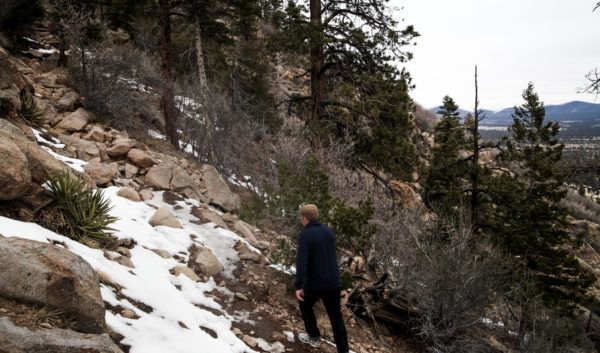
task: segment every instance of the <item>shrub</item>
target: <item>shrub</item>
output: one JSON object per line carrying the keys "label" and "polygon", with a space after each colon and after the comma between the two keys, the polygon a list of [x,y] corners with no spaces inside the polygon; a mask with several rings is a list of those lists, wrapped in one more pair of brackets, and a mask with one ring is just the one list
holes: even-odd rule
{"label": "shrub", "polygon": [[44,114],[42,110],[39,109],[33,98],[33,95],[25,88],[20,91],[20,103],[19,116],[29,125],[33,127],[39,127],[43,122],[43,118]]}
{"label": "shrub", "polygon": [[104,243],[109,242],[110,238],[108,234],[115,230],[109,226],[119,218],[109,215],[112,208],[109,200],[105,197],[102,191],[89,188],[83,180],[66,173],[50,178],[48,185],[53,198],[66,221],[70,238],[80,241],[86,238],[93,238]]}
{"label": "shrub", "polygon": [[357,207],[347,206],[342,201],[337,201],[330,215],[330,224],[334,232],[338,238],[338,246],[352,250],[356,254],[361,254],[367,257],[365,252],[370,244],[372,236],[376,233],[377,228],[370,221],[373,215],[374,211],[373,205],[371,200],[360,201]]}

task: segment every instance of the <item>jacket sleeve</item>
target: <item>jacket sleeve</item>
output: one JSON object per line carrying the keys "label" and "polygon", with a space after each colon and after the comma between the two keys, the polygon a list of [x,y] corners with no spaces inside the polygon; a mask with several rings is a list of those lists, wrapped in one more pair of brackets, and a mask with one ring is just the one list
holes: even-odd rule
{"label": "jacket sleeve", "polygon": [[296,264],[296,274],[295,285],[296,289],[303,289],[305,284],[307,270],[308,264],[308,246],[305,234],[300,234],[298,244]]}

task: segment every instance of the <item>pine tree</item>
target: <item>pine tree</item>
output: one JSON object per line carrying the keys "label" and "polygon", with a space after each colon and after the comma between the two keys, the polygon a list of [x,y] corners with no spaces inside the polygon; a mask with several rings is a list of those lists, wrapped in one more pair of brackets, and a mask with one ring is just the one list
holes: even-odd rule
{"label": "pine tree", "polygon": [[458,107],[451,97],[446,96],[438,114],[442,115],[440,122],[436,125],[434,135],[436,144],[433,150],[429,171],[424,187],[425,202],[436,210],[447,211],[454,210],[464,202],[464,185],[468,177],[468,160],[460,156],[460,151],[467,148],[467,144],[464,127],[460,124]]}
{"label": "pine tree", "polygon": [[486,217],[489,234],[513,256],[532,272],[547,302],[567,308],[573,303],[584,299],[587,290],[594,280],[590,274],[583,271],[576,259],[566,251],[565,247],[573,245],[574,240],[566,231],[567,221],[565,212],[558,204],[566,194],[563,177],[558,166],[564,146],[557,138],[559,127],[558,123],[545,121],[545,107],[534,90],[533,84],[529,84],[523,95],[525,102],[522,106],[516,107],[513,116],[513,123],[510,128],[511,136],[505,139],[505,149],[499,158],[510,167],[511,171],[500,174],[490,180],[488,191],[492,198],[493,205],[487,208]]}

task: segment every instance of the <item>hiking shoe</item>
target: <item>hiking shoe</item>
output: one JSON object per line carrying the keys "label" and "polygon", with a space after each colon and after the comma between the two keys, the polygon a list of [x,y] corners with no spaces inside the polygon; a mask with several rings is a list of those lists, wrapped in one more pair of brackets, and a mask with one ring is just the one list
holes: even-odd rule
{"label": "hiking shoe", "polygon": [[298,335],[298,339],[302,342],[307,344],[315,348],[321,347],[320,346],[320,337],[311,337],[306,333],[299,333]]}

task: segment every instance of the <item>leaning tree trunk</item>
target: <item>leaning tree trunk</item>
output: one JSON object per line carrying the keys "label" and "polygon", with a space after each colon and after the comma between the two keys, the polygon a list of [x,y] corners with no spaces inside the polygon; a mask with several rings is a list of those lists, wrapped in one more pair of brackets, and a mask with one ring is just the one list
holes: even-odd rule
{"label": "leaning tree trunk", "polygon": [[210,108],[209,97],[209,90],[207,77],[205,67],[205,63],[203,54],[202,35],[202,28],[199,20],[198,19],[196,34],[195,47],[196,45],[196,59],[200,89],[200,93],[202,105],[201,110],[202,114],[201,115],[204,121],[205,133],[205,137],[203,141],[204,151],[206,161],[210,164],[215,163],[215,155],[213,147],[213,131],[214,127],[213,120],[213,115],[214,111]]}
{"label": "leaning tree trunk", "polygon": [[165,132],[169,141],[176,149],[180,149],[177,131],[177,117],[174,100],[174,91],[172,67],[171,46],[171,36],[170,11],[169,0],[158,0],[159,7],[161,28],[161,47],[160,51],[162,60],[161,67],[161,73],[163,81],[161,104],[165,121]]}
{"label": "leaning tree trunk", "polygon": [[312,108],[310,120],[310,124],[314,125],[319,122],[324,115],[324,100],[325,90],[324,79],[322,70],[324,65],[324,54],[322,40],[322,33],[316,33],[316,31],[321,31],[322,15],[321,0],[310,0],[310,19],[314,32],[311,38],[311,48],[310,52],[311,66],[311,88]]}
{"label": "leaning tree trunk", "polygon": [[203,54],[202,33],[200,22],[198,19],[195,44],[196,48],[196,58],[199,82],[201,94],[202,95],[203,103],[206,98],[206,94],[208,91],[208,84],[205,67],[205,63]]}

